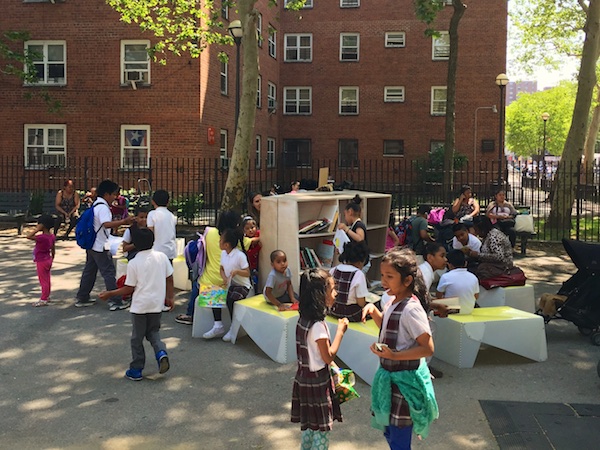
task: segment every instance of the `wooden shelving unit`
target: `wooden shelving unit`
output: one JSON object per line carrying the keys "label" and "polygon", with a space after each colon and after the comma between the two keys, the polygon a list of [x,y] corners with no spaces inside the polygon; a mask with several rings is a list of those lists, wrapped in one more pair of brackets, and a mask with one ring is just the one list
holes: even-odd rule
{"label": "wooden shelving unit", "polygon": [[263,197],[261,207],[261,240],[262,248],[260,254],[259,273],[261,286],[265,283],[271,267],[270,254],[273,250],[280,249],[286,253],[293,280],[294,288],[297,293],[299,286],[299,276],[301,272],[300,257],[300,247],[316,248],[324,239],[331,240],[335,232],[322,232],[314,234],[298,234],[299,224],[309,220],[326,218],[332,221],[337,210],[339,219],[343,221],[345,205],[357,194],[362,198],[361,206],[362,210],[361,218],[367,227],[367,235],[371,256],[371,268],[368,274],[370,280],[380,280],[380,262],[385,250],[386,234],[391,204],[391,195],[360,191],[336,191],[332,192],[311,192]]}

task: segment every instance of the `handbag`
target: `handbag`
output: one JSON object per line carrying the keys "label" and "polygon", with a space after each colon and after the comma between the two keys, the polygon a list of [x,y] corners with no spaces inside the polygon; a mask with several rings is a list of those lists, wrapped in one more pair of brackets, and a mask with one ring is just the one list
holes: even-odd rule
{"label": "handbag", "polygon": [[197,300],[197,306],[202,307],[222,308],[226,307],[227,289],[223,287],[214,285],[209,285],[200,283],[199,288],[199,294]]}
{"label": "handbag", "polygon": [[335,384],[335,394],[339,404],[341,404],[354,398],[358,398],[360,397],[354,387],[355,381],[354,372],[350,369],[341,369],[336,364],[332,363],[330,367],[330,371]]}
{"label": "handbag", "polygon": [[517,233],[527,233],[534,234],[534,225],[533,216],[529,214],[520,214],[515,217],[515,224],[514,228]]}
{"label": "handbag", "polygon": [[526,277],[523,271],[518,267],[514,267],[504,273],[488,279],[480,280],[480,285],[487,290],[489,290],[497,287],[524,286],[526,283]]}

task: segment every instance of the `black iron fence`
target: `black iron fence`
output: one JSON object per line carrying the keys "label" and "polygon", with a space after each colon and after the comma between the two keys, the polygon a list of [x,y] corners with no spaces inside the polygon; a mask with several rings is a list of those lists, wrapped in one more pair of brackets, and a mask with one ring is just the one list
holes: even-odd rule
{"label": "black iron fence", "polygon": [[[22,157],[0,157],[0,191],[31,191],[37,199],[46,192],[56,192],[68,178],[73,180],[78,190],[86,191],[107,177],[116,181],[133,201],[148,190],[165,189],[171,193],[173,209],[177,211],[180,223],[194,225],[202,223],[214,223],[228,174],[220,159],[178,158],[150,158],[147,167],[134,167],[122,168],[119,158],[93,157],[67,158],[63,167],[53,166],[26,168]],[[444,170],[422,161],[412,161],[396,158],[355,162],[351,167],[339,167],[338,161],[314,160],[309,167],[286,167],[283,157],[272,167],[250,168],[247,190],[267,194],[275,184],[280,194],[288,192],[292,181],[301,181],[301,189],[316,189],[320,168],[327,167],[335,189],[353,189],[388,193],[392,195],[392,211],[399,217],[410,215],[420,203],[427,203],[436,206],[448,205],[456,196],[461,185],[468,184],[484,209],[499,186],[499,172],[497,162],[463,163],[444,179]],[[563,237],[571,237],[587,241],[600,241],[600,200],[599,193],[600,165],[584,167],[576,163],[567,168],[570,182],[560,189],[573,191],[575,196],[572,212],[572,226],[570,230],[549,228],[547,221],[551,207],[551,190],[559,162],[549,162],[544,165],[511,163],[502,168],[500,184],[507,191],[507,199],[517,206],[528,210],[534,217],[538,238],[542,240],[559,240]]]}

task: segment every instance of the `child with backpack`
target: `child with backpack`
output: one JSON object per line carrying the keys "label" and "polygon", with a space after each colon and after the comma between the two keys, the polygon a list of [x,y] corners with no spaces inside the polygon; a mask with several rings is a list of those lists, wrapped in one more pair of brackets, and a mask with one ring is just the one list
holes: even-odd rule
{"label": "child with backpack", "polygon": [[197,239],[189,241],[184,250],[184,257],[189,270],[189,276],[192,286],[188,303],[186,314],[180,314],[174,319],[178,323],[192,325],[196,299],[198,298],[199,292],[199,280],[203,273],[207,262],[206,243],[206,237],[212,227],[206,226],[203,233],[197,233]]}
{"label": "child with backpack", "polygon": [[42,291],[40,299],[31,305],[37,307],[47,306],[49,302],[49,297],[51,289],[50,271],[55,255],[55,245],[56,237],[51,231],[54,225],[54,221],[53,217],[47,214],[42,214],[38,219],[36,228],[26,236],[26,238],[35,241],[35,247],[33,253],[34,260],[36,264],[38,278]]}

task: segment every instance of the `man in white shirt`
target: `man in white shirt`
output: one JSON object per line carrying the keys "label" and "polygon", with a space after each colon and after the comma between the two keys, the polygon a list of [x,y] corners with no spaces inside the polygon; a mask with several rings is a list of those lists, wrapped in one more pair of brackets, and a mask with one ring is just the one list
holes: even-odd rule
{"label": "man in white shirt", "polygon": [[479,282],[477,277],[466,270],[466,261],[464,253],[459,250],[453,250],[447,254],[447,257],[450,270],[441,277],[437,289],[438,293],[436,297],[441,298],[458,297],[460,306],[460,314],[471,314],[475,306],[475,303],[479,295]]}
{"label": "man in white shirt", "polygon": [[169,193],[164,190],[157,190],[153,195],[152,200],[152,204],[155,209],[149,212],[147,218],[147,226],[154,234],[154,243],[153,250],[164,253],[171,262],[176,256],[176,224],[177,218],[167,208],[169,200]]}
{"label": "man in white shirt", "polygon": [[[98,197],[92,206],[94,215],[93,226],[97,231],[94,243],[91,249],[86,250],[86,262],[82,273],[79,290],[76,295],[76,307],[92,306],[96,302],[90,295],[96,280],[98,270],[104,279],[106,290],[111,291],[117,289],[116,280],[116,272],[111,253],[106,247],[111,228],[133,223],[133,217],[128,217],[121,220],[113,220],[109,205],[119,196],[119,185],[108,179],[101,182],[97,188]],[[114,296],[109,299],[109,310],[114,311],[129,308],[129,302],[124,302],[120,296]]]}

